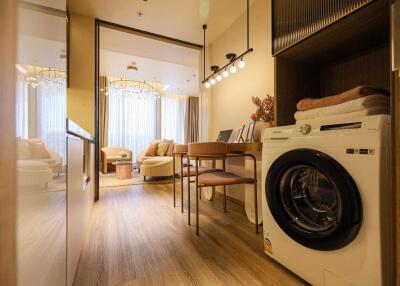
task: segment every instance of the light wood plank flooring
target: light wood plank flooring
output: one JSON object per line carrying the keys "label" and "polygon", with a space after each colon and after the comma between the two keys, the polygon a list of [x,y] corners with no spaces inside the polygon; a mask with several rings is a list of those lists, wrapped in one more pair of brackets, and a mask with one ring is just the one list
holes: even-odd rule
{"label": "light wood plank flooring", "polygon": [[[151,184],[117,188],[102,189],[100,201],[95,204],[87,237],[82,252],[75,280],[74,285],[231,285],[260,285],[283,286],[306,285],[268,257],[263,252],[263,240],[261,232],[258,236],[254,233],[254,225],[248,222],[242,206],[228,201],[228,214],[223,212],[221,199],[217,198],[212,202],[201,200],[200,236],[196,236],[194,226],[187,226],[187,213],[182,214],[178,206],[175,210],[172,205],[172,184],[155,185]],[[194,214],[191,222],[195,224]]]}

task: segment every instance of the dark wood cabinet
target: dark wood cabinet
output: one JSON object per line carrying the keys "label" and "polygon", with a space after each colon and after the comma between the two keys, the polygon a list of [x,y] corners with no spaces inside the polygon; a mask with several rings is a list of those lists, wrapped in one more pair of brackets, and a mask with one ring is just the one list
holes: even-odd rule
{"label": "dark wood cabinet", "polygon": [[[316,24],[315,33],[310,27],[309,33],[301,40],[275,53],[275,75],[276,121],[277,126],[292,124],[296,121],[293,116],[296,110],[296,104],[300,99],[308,97],[318,98],[336,94],[362,84],[372,85],[384,88],[389,91],[391,87],[390,9],[390,2],[386,0],[364,1],[359,1],[337,1],[338,5],[342,7],[345,11],[337,10],[335,15],[326,20],[316,17],[310,17],[304,20],[311,28],[315,26],[308,21],[313,20],[327,24],[321,28]],[[286,18],[287,33],[292,33],[291,29],[299,23],[290,23],[296,19]],[[276,38],[278,32],[274,30],[273,39],[274,45],[281,40]],[[285,3],[289,4],[293,1],[274,1],[274,5],[279,2],[281,6]],[[273,21],[277,21],[277,15],[274,15]],[[284,37],[281,30],[280,37]],[[321,11],[319,15],[324,15]],[[313,14],[312,10],[309,14]]]}

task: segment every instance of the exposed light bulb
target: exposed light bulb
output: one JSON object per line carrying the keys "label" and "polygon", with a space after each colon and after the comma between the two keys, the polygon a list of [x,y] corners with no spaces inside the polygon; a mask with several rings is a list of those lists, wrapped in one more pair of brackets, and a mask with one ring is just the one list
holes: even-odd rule
{"label": "exposed light bulb", "polygon": [[211,82],[211,85],[215,85],[216,83],[216,81],[213,77],[210,82]]}
{"label": "exposed light bulb", "polygon": [[222,81],[223,78],[222,77],[219,73],[216,78],[218,82],[219,81]]}
{"label": "exposed light bulb", "polygon": [[207,81],[205,84],[206,89],[207,88],[210,88],[211,86],[210,82]]}
{"label": "exposed light bulb", "polygon": [[244,59],[241,59],[238,65],[239,67],[239,68],[243,69],[246,65],[246,63],[242,60]]}
{"label": "exposed light bulb", "polygon": [[224,70],[223,75],[223,77],[227,78],[229,76],[229,72],[226,70]]}
{"label": "exposed light bulb", "polygon": [[163,87],[163,91],[167,91],[169,89],[170,85],[168,84],[167,84]]}
{"label": "exposed light bulb", "polygon": [[236,66],[232,65],[234,66],[231,66],[230,71],[232,74],[236,73],[237,69]]}

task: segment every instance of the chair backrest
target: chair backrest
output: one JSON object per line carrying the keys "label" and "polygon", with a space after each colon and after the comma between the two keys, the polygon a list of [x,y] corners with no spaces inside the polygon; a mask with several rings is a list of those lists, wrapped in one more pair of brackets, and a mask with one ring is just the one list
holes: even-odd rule
{"label": "chair backrest", "polygon": [[119,156],[124,153],[128,155],[127,156],[128,158],[132,158],[132,154],[131,150],[125,148],[119,147],[105,147],[100,150],[103,152],[108,156]]}
{"label": "chair backrest", "polygon": [[188,145],[186,144],[175,144],[173,153],[176,154],[187,154],[188,152]]}
{"label": "chair backrest", "polygon": [[190,156],[219,156],[223,157],[226,156],[227,152],[227,144],[224,142],[204,142],[200,143],[193,143],[189,144],[188,148],[188,152]]}

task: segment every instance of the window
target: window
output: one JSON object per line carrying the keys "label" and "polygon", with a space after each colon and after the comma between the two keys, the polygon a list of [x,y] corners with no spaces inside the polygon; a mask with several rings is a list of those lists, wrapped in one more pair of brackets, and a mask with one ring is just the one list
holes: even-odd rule
{"label": "window", "polygon": [[157,130],[157,101],[153,92],[149,92],[143,91],[140,95],[132,94],[132,90],[122,90],[109,85],[108,88],[109,105],[108,114],[108,147],[124,147],[132,150],[133,161],[136,161],[136,156],[139,152],[148,147],[149,143],[156,138]]}
{"label": "window", "polygon": [[108,132],[107,139],[108,147],[122,147],[132,150],[133,161],[136,161],[136,155],[140,152],[148,147],[150,142],[155,139],[168,139],[181,144],[185,143],[185,128],[186,112],[188,97],[184,96],[166,93],[159,94],[154,88],[150,89],[144,84],[131,84],[129,80],[122,80],[117,80],[118,84],[113,84],[113,80],[108,86]]}
{"label": "window", "polygon": [[18,79],[16,89],[16,136],[22,138],[28,138],[28,86],[26,82],[22,79]]}
{"label": "window", "polygon": [[171,139],[177,143],[184,144],[185,140],[185,125],[187,101],[188,100],[186,96],[182,96],[169,94],[164,94],[161,98],[161,137],[164,139]]}
{"label": "window", "polygon": [[37,88],[37,110],[36,114],[37,120],[37,136],[43,140],[47,146],[55,151],[63,157],[65,164],[66,152],[66,110],[66,83],[64,80],[62,83],[46,87],[39,85]]}
{"label": "window", "polygon": [[22,138],[41,138],[47,147],[55,151],[62,156],[65,165],[66,151],[66,140],[65,136],[66,130],[66,79],[57,79],[57,83],[49,84],[50,79],[43,77],[37,79],[37,85],[34,87],[22,77],[17,81],[16,96],[16,136]]}

